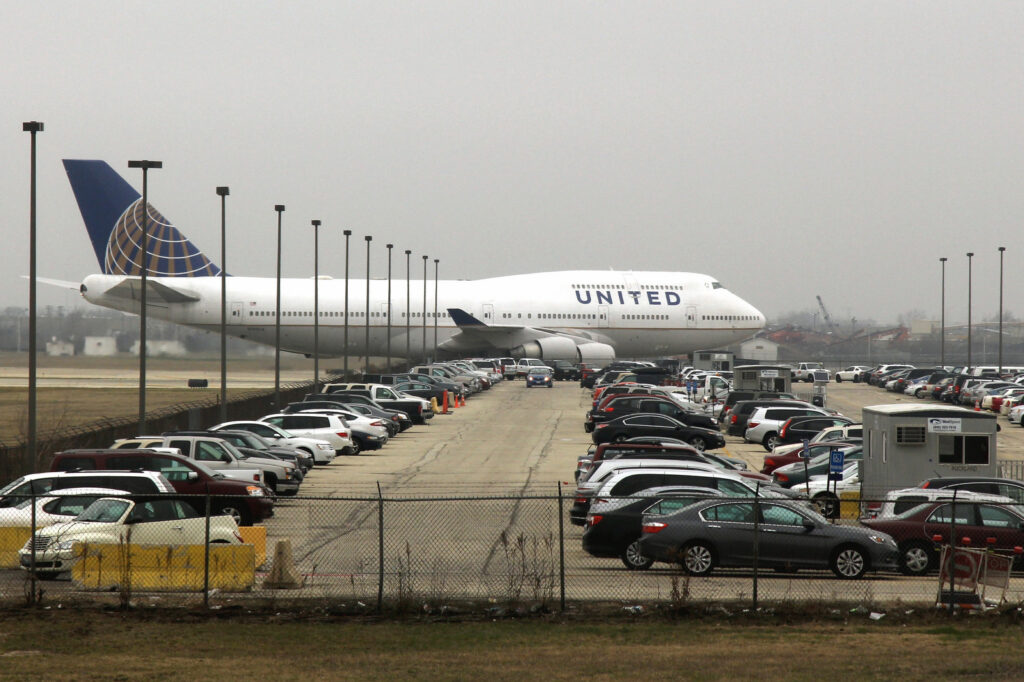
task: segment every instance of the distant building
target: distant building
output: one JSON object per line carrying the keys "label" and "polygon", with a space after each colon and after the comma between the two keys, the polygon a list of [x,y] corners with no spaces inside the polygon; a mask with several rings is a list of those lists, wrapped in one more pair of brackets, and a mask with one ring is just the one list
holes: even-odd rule
{"label": "distant building", "polygon": [[112,356],[117,354],[117,346],[115,337],[111,336],[85,336],[82,354],[88,356]]}
{"label": "distant building", "polygon": [[939,332],[941,326],[940,322],[932,320],[915,320],[910,322],[910,334],[917,337],[930,335]]}
{"label": "distant building", "polygon": [[46,343],[46,354],[49,356],[74,356],[74,344],[69,341],[57,340],[55,339]]}
{"label": "distant building", "polygon": [[779,344],[763,337],[758,337],[743,342],[739,345],[740,351],[737,355],[747,360],[756,360],[762,362],[769,362],[774,363],[778,361],[778,356]]}

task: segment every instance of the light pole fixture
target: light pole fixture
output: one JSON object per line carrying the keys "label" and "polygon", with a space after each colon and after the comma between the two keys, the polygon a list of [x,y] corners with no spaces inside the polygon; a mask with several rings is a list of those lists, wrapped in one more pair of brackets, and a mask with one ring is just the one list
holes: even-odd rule
{"label": "light pole fixture", "polygon": [[972,264],[973,252],[967,252],[969,269],[968,267],[968,321],[967,364],[966,368],[969,373],[972,366]]}
{"label": "light pole fixture", "polygon": [[435,284],[434,309],[433,313],[434,317],[433,321],[434,341],[434,360],[436,361],[438,354],[437,345],[438,347],[438,269],[439,259],[435,258],[433,261],[435,265]]}
{"label": "light pole fixture", "polygon": [[226,354],[227,301],[226,288],[226,198],[229,194],[229,186],[217,186],[216,193],[221,199],[221,269],[220,273],[221,285],[220,365],[221,375],[220,414],[220,422],[227,422],[227,387]]}
{"label": "light pole fixture", "polygon": [[275,411],[281,409],[280,388],[280,367],[281,345],[281,236],[282,215],[286,205],[278,204],[273,207],[277,213],[277,255],[276,288],[275,331],[275,376],[274,403]]}
{"label": "light pole fixture", "polygon": [[36,121],[23,122],[23,132],[30,132],[30,198],[29,311],[29,354],[27,455],[29,459],[28,463],[34,472],[37,464],[37,293],[36,253],[37,249],[36,220],[36,178],[37,174],[36,163],[36,134],[44,130],[44,123]]}
{"label": "light pole fixture", "polygon": [[404,254],[407,256],[406,299],[406,356],[407,368],[411,369],[412,365],[411,352],[411,280],[410,262],[411,250],[406,249]]}
{"label": "light pole fixture", "polygon": [[945,257],[940,257],[941,269],[942,273],[941,280],[941,306],[940,341],[940,366],[945,368],[945,353],[944,349],[945,333],[945,265],[948,259]]}
{"label": "light pole fixture", "polygon": [[369,369],[370,347],[370,320],[371,316],[370,305],[370,244],[372,240],[372,235],[366,235],[364,238],[366,242],[366,264],[365,287],[365,350],[364,373],[368,373]]}
{"label": "light pole fixture", "polygon": [[321,221],[315,219],[311,221],[314,228],[314,354],[314,367],[313,394],[319,393],[319,311],[318,288],[319,281],[318,262],[318,234]]}
{"label": "light pole fixture", "polygon": [[147,434],[146,419],[146,363],[147,281],[150,260],[148,240],[149,224],[148,191],[148,170],[162,168],[162,162],[151,160],[131,160],[127,163],[129,168],[141,168],[143,173],[143,189],[141,202],[142,216],[142,231],[140,247],[140,268],[141,272],[140,311],[139,369],[139,435]]}
{"label": "light pole fixture", "polygon": [[347,229],[342,232],[345,237],[345,274],[344,297],[344,311],[343,344],[344,345],[343,364],[344,380],[349,381],[348,371],[349,367],[349,338],[348,334],[349,330],[349,247],[352,231]]}
{"label": "light pole fixture", "polygon": [[1000,375],[1002,374],[1003,364],[1003,271],[1005,247],[1001,246],[998,249],[1000,257],[999,297],[999,327],[998,350],[998,362]]}
{"label": "light pole fixture", "polygon": [[422,256],[423,264],[423,301],[422,324],[422,357],[426,360],[426,342],[427,334],[426,330],[427,298],[427,264],[428,258],[427,254]]}
{"label": "light pole fixture", "polygon": [[391,359],[392,355],[391,348],[391,324],[392,302],[392,254],[393,244],[389,243],[386,246],[388,254],[388,280],[387,297],[386,320],[386,328],[387,332],[386,341],[386,354],[387,358],[386,365],[386,372],[391,373]]}

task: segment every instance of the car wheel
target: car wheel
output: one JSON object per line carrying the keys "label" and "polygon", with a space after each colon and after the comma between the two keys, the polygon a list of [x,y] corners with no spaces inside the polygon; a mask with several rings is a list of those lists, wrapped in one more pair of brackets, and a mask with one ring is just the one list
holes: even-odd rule
{"label": "car wheel", "polygon": [[843,546],[832,556],[831,566],[832,570],[837,576],[843,579],[856,579],[862,577],[867,569],[867,560],[863,551],[859,548],[855,546]]}
{"label": "car wheel", "polygon": [[842,383],[842,377],[837,374],[835,378],[836,383]]}
{"label": "car wheel", "polygon": [[813,381],[813,377],[809,376],[808,377],[804,379],[805,383],[812,383]]}
{"label": "car wheel", "polygon": [[349,454],[352,455],[357,455],[361,452],[362,448],[361,442],[357,438],[352,438],[351,441],[352,443]]}
{"label": "car wheel", "polygon": [[714,564],[714,554],[710,545],[704,541],[695,541],[686,546],[682,552],[682,564],[683,568],[689,575],[696,576],[704,576],[709,574],[713,568]]}
{"label": "car wheel", "polygon": [[232,517],[238,526],[248,526],[252,525],[252,521],[250,513],[245,509],[233,503],[222,504],[216,513],[220,515],[227,515]]}
{"label": "car wheel", "polygon": [[706,443],[703,437],[695,436],[690,438],[688,442],[692,446],[698,451],[703,452],[706,448]]}
{"label": "car wheel", "polygon": [[628,545],[620,556],[621,559],[626,568],[632,570],[648,570],[654,562],[653,559],[644,556],[640,551],[640,540],[638,539]]}
{"label": "car wheel", "polygon": [[827,518],[837,518],[839,510],[839,499],[832,493],[827,492],[818,494],[813,498],[812,502],[817,506],[819,513]]}
{"label": "car wheel", "polygon": [[770,452],[776,447],[782,443],[782,441],[778,434],[773,432],[766,435],[762,442],[764,448]]}
{"label": "car wheel", "polygon": [[854,383],[860,383],[861,380],[860,379],[859,375],[854,374],[852,381]]}
{"label": "car wheel", "polygon": [[915,397],[916,397],[920,399],[924,397],[925,393],[925,389],[921,388],[923,389],[918,389],[915,393]]}
{"label": "car wheel", "polygon": [[907,544],[901,549],[900,562],[900,567],[902,572],[907,575],[916,576],[924,575],[931,569],[932,557],[932,549],[926,542],[912,542]]}

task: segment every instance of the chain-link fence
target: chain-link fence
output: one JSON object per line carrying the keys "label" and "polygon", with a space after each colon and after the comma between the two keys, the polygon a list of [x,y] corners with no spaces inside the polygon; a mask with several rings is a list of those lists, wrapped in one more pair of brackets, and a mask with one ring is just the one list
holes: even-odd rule
{"label": "chain-link fence", "polygon": [[102,492],[51,493],[0,501],[0,597],[7,600],[54,598],[149,600],[174,605],[258,599],[364,609],[431,610],[473,604],[489,609],[541,607],[556,610],[571,602],[638,604],[730,602],[755,608],[762,603],[935,603],[940,601],[940,551],[954,539],[956,571],[974,570],[973,584],[957,579],[955,594],[971,590],[990,600],[1024,601],[1024,579],[995,571],[999,561],[1017,568],[1024,539],[1024,510],[1000,500],[912,502],[895,509],[845,497],[820,515],[804,502],[759,498],[642,496],[597,499],[581,517],[574,498],[567,495],[435,498],[383,496],[279,499],[274,517],[263,526],[239,529],[229,517],[208,516],[207,498],[164,495],[106,498]]}

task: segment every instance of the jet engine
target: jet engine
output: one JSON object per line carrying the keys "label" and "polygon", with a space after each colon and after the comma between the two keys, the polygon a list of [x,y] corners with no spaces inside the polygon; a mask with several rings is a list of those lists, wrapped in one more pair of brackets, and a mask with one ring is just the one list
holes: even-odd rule
{"label": "jet engine", "polygon": [[575,362],[578,358],[577,344],[571,339],[565,337],[551,336],[527,342],[511,350],[511,355],[518,358],[526,357],[537,358],[544,360],[563,360]]}
{"label": "jet engine", "polygon": [[600,364],[606,361],[614,360],[616,356],[615,350],[611,345],[597,342],[582,343],[576,347],[579,362]]}

